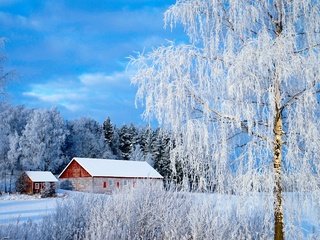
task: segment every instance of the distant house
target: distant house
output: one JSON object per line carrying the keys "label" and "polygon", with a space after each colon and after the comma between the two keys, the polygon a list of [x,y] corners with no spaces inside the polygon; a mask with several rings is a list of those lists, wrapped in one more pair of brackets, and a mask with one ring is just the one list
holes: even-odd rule
{"label": "distant house", "polygon": [[59,180],[61,181],[61,186],[69,186],[69,189],[79,191],[101,193],[111,193],[115,190],[125,188],[135,187],[138,182],[149,180],[151,184],[162,183],[163,177],[153,168],[146,162],[142,161],[113,160],[107,159],[83,158],[73,158],[59,176]]}
{"label": "distant house", "polygon": [[56,188],[56,184],[58,183],[58,179],[49,171],[25,171],[20,177],[18,180],[17,190],[21,192],[22,193],[32,194],[39,193],[46,189],[51,189],[55,190]]}

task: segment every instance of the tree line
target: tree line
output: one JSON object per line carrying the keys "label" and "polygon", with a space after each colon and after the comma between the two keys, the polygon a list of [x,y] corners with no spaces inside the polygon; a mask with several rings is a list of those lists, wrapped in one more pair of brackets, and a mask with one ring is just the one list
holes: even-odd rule
{"label": "tree line", "polygon": [[57,109],[30,109],[23,106],[14,106],[3,103],[0,106],[0,176],[1,186],[0,191],[7,191],[11,192],[16,179],[22,171],[33,170],[51,171],[55,174],[59,174],[73,157],[102,158],[131,160],[138,161],[146,161],[151,165],[162,175],[167,179],[170,177],[171,171],[169,158],[170,154],[169,134],[164,132],[159,129],[154,129],[148,126],[141,127],[131,124],[117,127],[108,116],[102,124],[93,119],[85,117],[73,120],[65,120],[61,115]]}

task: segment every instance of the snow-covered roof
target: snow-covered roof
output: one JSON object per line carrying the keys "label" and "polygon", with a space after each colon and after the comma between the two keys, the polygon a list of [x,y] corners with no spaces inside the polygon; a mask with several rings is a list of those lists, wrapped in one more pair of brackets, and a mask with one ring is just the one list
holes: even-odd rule
{"label": "snow-covered roof", "polygon": [[58,182],[58,179],[49,171],[26,171],[27,176],[34,182]]}
{"label": "snow-covered roof", "polygon": [[145,161],[139,161],[117,160],[107,159],[85,158],[79,158],[77,157],[72,159],[72,160],[68,165],[62,172],[59,177],[61,176],[63,172],[67,169],[71,162],[75,161],[79,163],[92,177],[118,177],[141,178],[163,178],[158,172]]}

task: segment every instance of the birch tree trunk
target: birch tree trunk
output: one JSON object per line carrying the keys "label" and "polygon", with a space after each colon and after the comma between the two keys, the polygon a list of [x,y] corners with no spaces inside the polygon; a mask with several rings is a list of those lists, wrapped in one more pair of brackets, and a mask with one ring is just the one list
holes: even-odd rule
{"label": "birch tree trunk", "polygon": [[[282,197],[281,174],[282,149],[282,136],[283,132],[281,110],[280,103],[281,105],[281,93],[280,88],[279,77],[276,73],[275,96],[275,107],[274,132],[274,158],[273,162],[274,166],[274,182],[275,180],[274,187],[274,220],[275,224],[274,229],[274,240],[284,240],[284,227],[283,214]],[[276,2],[276,8],[278,12],[278,19],[275,23],[275,27],[277,38],[281,35],[283,29],[282,20],[283,16],[282,1],[278,0]]]}
{"label": "birch tree trunk", "polygon": [[276,107],[276,112],[274,128],[274,132],[275,136],[274,141],[274,175],[275,179],[274,194],[274,219],[275,223],[274,230],[274,239],[276,240],[280,240],[284,239],[284,232],[283,215],[282,198],[281,175],[281,171],[282,149],[282,122],[281,113],[278,107]]}

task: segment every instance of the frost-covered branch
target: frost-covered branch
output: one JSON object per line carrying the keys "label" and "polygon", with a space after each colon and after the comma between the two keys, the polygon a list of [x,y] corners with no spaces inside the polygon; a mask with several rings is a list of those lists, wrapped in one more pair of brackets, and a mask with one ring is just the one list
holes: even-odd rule
{"label": "frost-covered branch", "polygon": [[[300,91],[296,93],[291,96],[292,95],[287,96],[290,98],[281,106],[280,111],[283,112],[285,108],[286,108],[292,104],[296,101],[304,94],[308,91],[314,89],[315,85],[316,87],[316,82],[313,82],[310,87],[307,87]],[[316,92],[317,94],[317,91]]]}
{"label": "frost-covered branch", "polygon": [[[267,0],[255,1],[240,0],[232,1],[180,0],[165,13],[165,25],[173,27],[181,23],[190,41],[182,45],[172,43],[156,49],[150,53],[139,56],[131,61],[137,72],[131,81],[138,86],[137,102],[142,102],[145,108],[144,116],[148,119],[153,118],[157,119],[160,125],[172,132],[176,139],[183,139],[177,142],[171,156],[172,165],[179,165],[183,172],[187,173],[191,168],[198,178],[202,176],[209,182],[216,181],[220,192],[239,192],[245,184],[233,185],[234,179],[257,179],[256,173],[264,169],[264,174],[270,177],[268,184],[254,183],[262,188],[273,189],[273,180],[274,128],[277,113],[281,112],[286,149],[282,152],[284,165],[300,167],[299,180],[305,184],[299,184],[299,189],[310,188],[310,183],[303,176],[310,174],[310,168],[319,168],[319,165],[311,167],[307,159],[316,158],[320,153],[316,143],[319,138],[319,110],[318,98],[314,92],[318,89],[305,89],[319,82],[320,70],[320,61],[318,47],[320,40],[320,2],[312,0],[298,1]],[[303,153],[297,150],[302,138],[307,147]],[[294,168],[286,168],[282,171],[285,176],[292,174]],[[240,164],[230,167],[229,162],[234,161]],[[248,142],[242,149],[235,147]],[[247,134],[235,134],[240,131]]]}
{"label": "frost-covered branch", "polygon": [[315,48],[320,47],[320,44],[314,44],[314,45],[298,50],[294,51],[294,53],[302,53],[307,51],[312,50]]}

